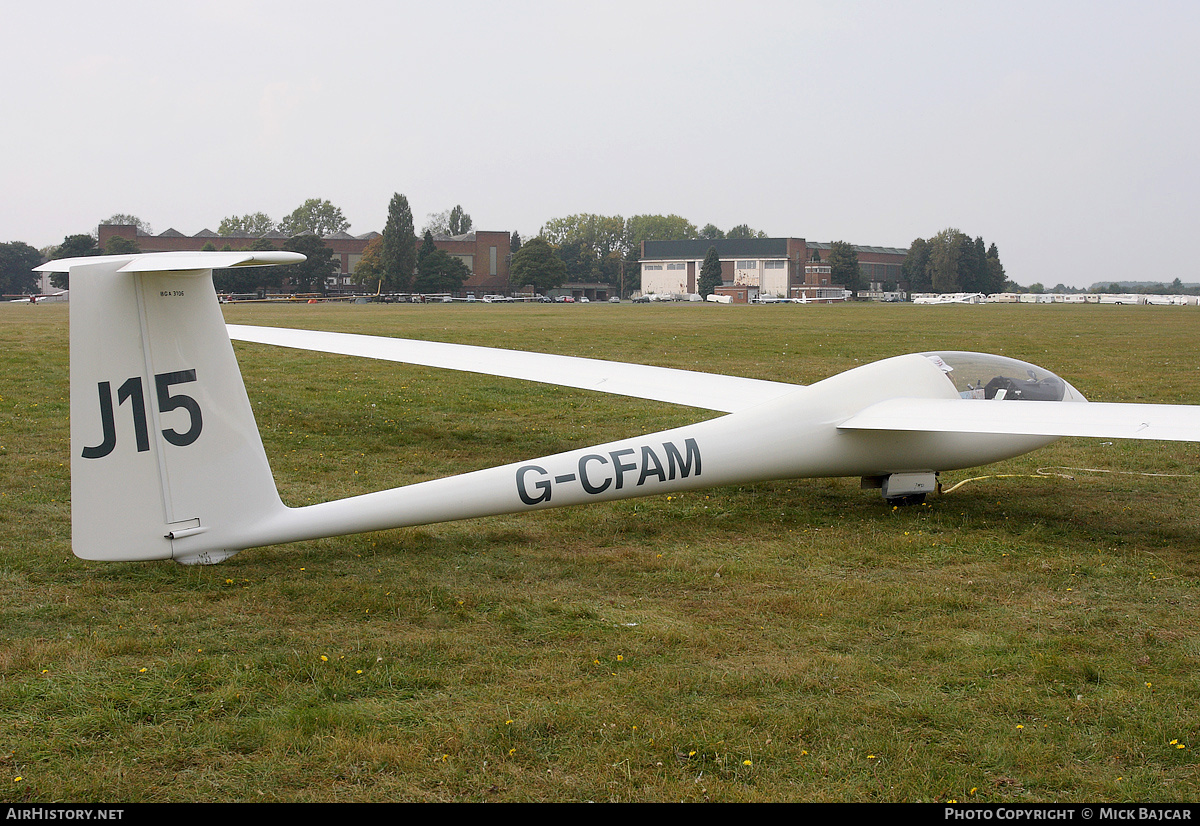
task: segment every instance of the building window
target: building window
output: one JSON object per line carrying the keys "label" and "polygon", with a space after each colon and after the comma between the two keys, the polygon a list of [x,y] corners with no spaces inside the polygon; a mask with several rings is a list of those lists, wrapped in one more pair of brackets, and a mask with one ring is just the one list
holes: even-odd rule
{"label": "building window", "polygon": [[667,263],[666,268],[668,270],[682,270],[686,268],[685,263],[681,262],[674,262],[670,263]]}
{"label": "building window", "polygon": [[489,273],[492,277],[497,275],[497,246],[490,246],[489,251]]}
{"label": "building window", "polygon": [[643,271],[656,270],[663,270],[663,264],[643,264]]}
{"label": "building window", "polygon": [[736,269],[743,270],[757,269],[757,261],[751,260],[741,260],[736,262]]}
{"label": "building window", "polygon": [[781,260],[770,260],[764,262],[764,269],[782,269],[786,267],[786,262]]}

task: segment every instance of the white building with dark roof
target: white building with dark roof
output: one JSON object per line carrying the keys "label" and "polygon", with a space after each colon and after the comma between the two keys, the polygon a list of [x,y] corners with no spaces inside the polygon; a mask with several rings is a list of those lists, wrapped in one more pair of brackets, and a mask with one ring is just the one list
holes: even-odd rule
{"label": "white building with dark roof", "polygon": [[[715,248],[721,263],[723,283],[727,287],[746,287],[746,291],[737,290],[736,295],[788,298],[829,299],[842,297],[843,285],[833,284],[831,270],[827,262],[830,244],[809,242],[801,238],[752,238],[738,239],[659,241],[643,241],[640,258],[642,294],[685,295],[697,293],[701,266],[709,248]],[[908,251],[898,248],[855,246],[864,280],[894,283],[900,279],[900,267]]]}

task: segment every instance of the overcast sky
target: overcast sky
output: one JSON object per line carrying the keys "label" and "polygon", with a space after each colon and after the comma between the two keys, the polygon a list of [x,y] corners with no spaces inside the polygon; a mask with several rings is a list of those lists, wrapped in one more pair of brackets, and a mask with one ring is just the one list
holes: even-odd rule
{"label": "overcast sky", "polygon": [[118,212],[136,214],[158,231],[215,229],[225,216],[261,211],[278,220],[310,197],[327,199],[342,209],[355,234],[382,229],[393,192],[407,195],[419,229],[427,215],[461,203],[479,229],[516,230],[528,239],[549,219],[572,214],[680,214],[699,226],[748,224],[771,235],[900,247],[951,226],[997,245],[1010,279],[1075,286],[1128,278],[1200,280],[1194,255],[1200,212],[1200,2],[1139,2],[655,2],[306,2],[8,2],[4,4],[0,153],[0,239],[47,247]]}

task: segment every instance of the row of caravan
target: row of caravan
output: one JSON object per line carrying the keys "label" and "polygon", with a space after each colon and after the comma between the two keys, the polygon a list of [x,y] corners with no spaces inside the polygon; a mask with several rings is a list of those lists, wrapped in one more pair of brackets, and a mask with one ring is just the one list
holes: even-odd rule
{"label": "row of caravan", "polygon": [[963,293],[937,294],[926,293],[913,295],[911,299],[914,304],[971,304],[994,303],[1027,303],[1048,304],[1052,303],[1137,305],[1142,304],[1172,306],[1198,305],[1200,296],[1190,295],[1118,294],[1078,293],[1065,294],[1059,293],[1002,293],[987,295],[979,293]]}

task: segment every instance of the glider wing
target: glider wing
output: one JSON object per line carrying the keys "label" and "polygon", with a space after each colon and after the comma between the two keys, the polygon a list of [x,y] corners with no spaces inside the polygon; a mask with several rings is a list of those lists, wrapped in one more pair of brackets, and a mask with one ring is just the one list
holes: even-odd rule
{"label": "glider wing", "polygon": [[1058,436],[1066,436],[1183,441],[1200,441],[1200,406],[1128,403],[1029,401],[997,401],[993,400],[896,398],[869,406],[840,424],[839,429]]}
{"label": "glider wing", "polygon": [[226,325],[232,340],[378,359],[506,377],[666,402],[724,412],[735,412],[790,393],[800,386],[792,384],[629,363],[465,345],[343,333],[256,326]]}

